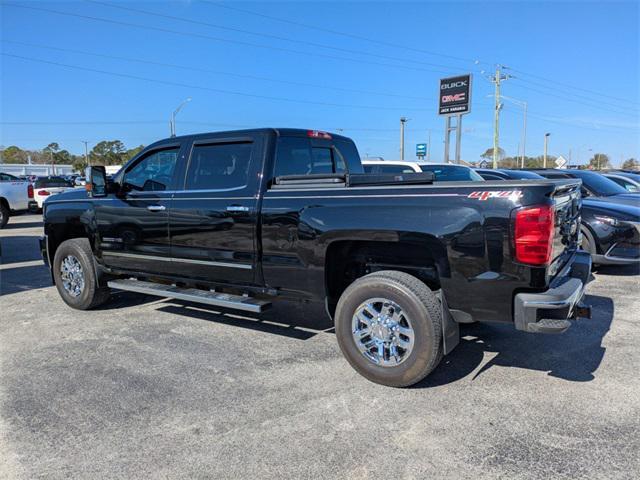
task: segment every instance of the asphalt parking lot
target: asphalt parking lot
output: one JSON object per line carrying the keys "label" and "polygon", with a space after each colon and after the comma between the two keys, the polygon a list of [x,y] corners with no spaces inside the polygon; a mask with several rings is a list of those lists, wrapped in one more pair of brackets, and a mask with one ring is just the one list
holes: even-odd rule
{"label": "asphalt parking lot", "polygon": [[595,272],[586,299],[594,306],[593,319],[580,321],[562,336],[544,336],[521,333],[502,325],[464,325],[461,343],[433,374],[415,388],[401,390],[374,385],[355,373],[341,356],[329,324],[318,311],[319,324],[302,316],[295,305],[281,305],[260,319],[226,314],[198,306],[126,293],[117,294],[108,305],[94,312],[71,311],[60,299],[38,254],[37,239],[42,229],[39,215],[14,216],[0,235],[2,252],[0,275],[0,478],[446,478],[637,478],[640,463],[640,277],[634,268],[603,268]]}

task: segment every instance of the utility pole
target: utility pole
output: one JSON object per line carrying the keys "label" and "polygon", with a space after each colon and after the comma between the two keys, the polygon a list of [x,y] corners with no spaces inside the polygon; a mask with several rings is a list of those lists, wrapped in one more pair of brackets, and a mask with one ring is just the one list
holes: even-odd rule
{"label": "utility pole", "polygon": [[498,165],[499,139],[499,124],[500,110],[503,106],[500,102],[500,91],[501,81],[509,79],[511,75],[506,75],[502,73],[502,69],[508,67],[498,64],[496,67],[495,75],[488,78],[495,86],[495,91],[494,96],[495,100],[494,123],[493,160],[492,168],[497,169]]}
{"label": "utility pole", "polygon": [[85,148],[85,162],[87,166],[90,166],[88,154],[88,141],[82,141],[83,144],[84,142]]}
{"label": "utility pole", "polygon": [[400,120],[400,161],[404,161],[404,137],[405,123],[409,120],[405,117],[401,117]]}
{"label": "utility pole", "polygon": [[543,168],[547,168],[547,161],[548,143],[548,139],[550,135],[550,133],[545,133],[544,140],[544,147],[543,164]]}
{"label": "utility pole", "polygon": [[522,147],[521,168],[525,169],[524,168],[525,159],[526,139],[527,116],[527,102],[523,102],[524,108],[523,132],[522,143]]}

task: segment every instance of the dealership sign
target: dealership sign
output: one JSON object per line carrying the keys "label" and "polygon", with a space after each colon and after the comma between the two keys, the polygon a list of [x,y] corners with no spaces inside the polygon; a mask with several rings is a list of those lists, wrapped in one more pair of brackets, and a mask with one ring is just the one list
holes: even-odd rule
{"label": "dealership sign", "polygon": [[471,98],[471,82],[472,78],[471,74],[463,75],[440,80],[439,103],[439,107],[438,114],[448,116],[465,114],[470,112]]}

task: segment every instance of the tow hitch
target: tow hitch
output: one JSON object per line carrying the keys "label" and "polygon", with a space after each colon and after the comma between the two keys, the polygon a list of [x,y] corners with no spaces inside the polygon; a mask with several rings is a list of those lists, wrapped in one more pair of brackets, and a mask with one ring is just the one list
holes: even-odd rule
{"label": "tow hitch", "polygon": [[591,314],[591,306],[589,305],[584,304],[581,302],[576,305],[576,306],[574,310],[574,318],[582,318],[591,319],[592,315]]}

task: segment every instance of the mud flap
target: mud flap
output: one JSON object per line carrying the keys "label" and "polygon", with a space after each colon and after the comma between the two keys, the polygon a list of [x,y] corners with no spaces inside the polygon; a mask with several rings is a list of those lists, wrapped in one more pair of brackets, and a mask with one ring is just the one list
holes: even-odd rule
{"label": "mud flap", "polygon": [[441,289],[437,294],[438,299],[440,300],[442,315],[442,326],[443,352],[446,356],[458,345],[460,337],[459,330],[459,324],[454,319],[450,312],[444,296]]}

